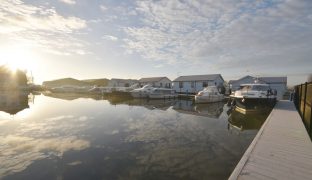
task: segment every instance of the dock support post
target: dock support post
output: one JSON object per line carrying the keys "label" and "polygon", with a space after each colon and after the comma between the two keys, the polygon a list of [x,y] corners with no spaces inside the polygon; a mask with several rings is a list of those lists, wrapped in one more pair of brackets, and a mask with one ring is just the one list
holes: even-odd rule
{"label": "dock support post", "polygon": [[302,84],[300,84],[300,91],[299,104],[299,113],[302,118],[302,112],[301,105],[302,101],[301,103],[302,93]]}
{"label": "dock support post", "polygon": [[302,118],[305,122],[305,115],[306,103],[307,89],[307,81],[305,84],[304,93],[305,91],[304,98],[304,102],[302,103],[304,103],[302,115]]}
{"label": "dock support post", "polygon": [[309,124],[310,122],[309,133],[310,137],[312,138],[312,100],[311,98],[310,107],[310,121]]}

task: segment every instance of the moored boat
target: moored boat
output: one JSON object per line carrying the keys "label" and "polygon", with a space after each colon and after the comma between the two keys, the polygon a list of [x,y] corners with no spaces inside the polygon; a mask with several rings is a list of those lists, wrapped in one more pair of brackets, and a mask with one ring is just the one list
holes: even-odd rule
{"label": "moored boat", "polygon": [[87,93],[90,89],[90,87],[86,87],[72,86],[60,86],[62,87],[57,87],[51,88],[48,90],[54,93]]}
{"label": "moored boat", "polygon": [[236,91],[230,96],[232,103],[239,112],[245,113],[248,111],[256,111],[268,108],[271,108],[275,105],[276,101],[276,90],[272,90],[268,84],[242,84],[239,90]]}
{"label": "moored boat", "polygon": [[130,92],[131,96],[135,98],[148,98],[150,93],[154,88],[150,85],[146,85],[141,88],[138,88],[131,91]]}
{"label": "moored boat", "polygon": [[203,89],[203,90],[198,92],[195,96],[195,103],[204,103],[219,102],[224,100],[224,95],[219,93],[218,88],[215,86],[210,86]]}

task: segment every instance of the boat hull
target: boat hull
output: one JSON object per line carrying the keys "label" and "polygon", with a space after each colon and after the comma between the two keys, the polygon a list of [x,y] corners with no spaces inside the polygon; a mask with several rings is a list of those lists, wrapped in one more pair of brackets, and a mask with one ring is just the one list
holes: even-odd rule
{"label": "boat hull", "polygon": [[268,109],[272,109],[276,103],[276,98],[235,98],[234,101],[235,107],[237,111],[244,112],[249,112],[263,110]]}

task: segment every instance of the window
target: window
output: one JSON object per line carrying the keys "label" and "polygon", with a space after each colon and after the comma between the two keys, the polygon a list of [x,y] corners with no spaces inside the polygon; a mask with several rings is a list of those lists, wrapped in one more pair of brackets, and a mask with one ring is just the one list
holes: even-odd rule
{"label": "window", "polygon": [[179,88],[183,88],[183,82],[179,82]]}
{"label": "window", "polygon": [[195,83],[193,82],[191,82],[191,88],[194,88],[195,87]]}
{"label": "window", "polygon": [[160,83],[160,87],[162,87],[162,83]]}
{"label": "window", "polygon": [[203,82],[203,87],[207,87],[208,85],[208,83],[207,82]]}

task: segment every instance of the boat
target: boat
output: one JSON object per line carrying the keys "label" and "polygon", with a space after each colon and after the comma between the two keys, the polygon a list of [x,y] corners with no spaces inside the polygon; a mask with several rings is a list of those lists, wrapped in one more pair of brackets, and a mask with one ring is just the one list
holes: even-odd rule
{"label": "boat", "polygon": [[151,90],[148,95],[148,98],[155,99],[168,99],[175,98],[177,97],[177,93],[176,95],[175,90],[168,88],[155,88]]}
{"label": "boat", "polygon": [[231,104],[237,109],[235,110],[245,113],[248,111],[255,111],[262,110],[268,108],[273,108],[276,102],[276,99],[277,91],[270,88],[269,84],[258,84],[254,83],[256,84],[241,84],[240,89],[234,92],[230,95],[231,100]]}
{"label": "boat", "polygon": [[219,93],[218,88],[215,86],[209,86],[203,89],[203,90],[198,92],[195,96],[195,103],[204,103],[219,102],[224,100],[224,95]]}
{"label": "boat", "polygon": [[108,87],[96,87],[96,86],[88,90],[89,93],[100,94],[105,94],[113,92],[112,91],[112,89]]}
{"label": "boat", "polygon": [[85,86],[87,87],[71,86],[61,86],[59,87],[54,87],[49,89],[49,91],[51,91],[53,93],[87,93],[90,89],[90,87]]}
{"label": "boat", "polygon": [[149,84],[142,87],[143,88],[138,88],[131,91],[130,92],[131,96],[135,98],[148,98],[150,93],[154,88],[150,85]]}

